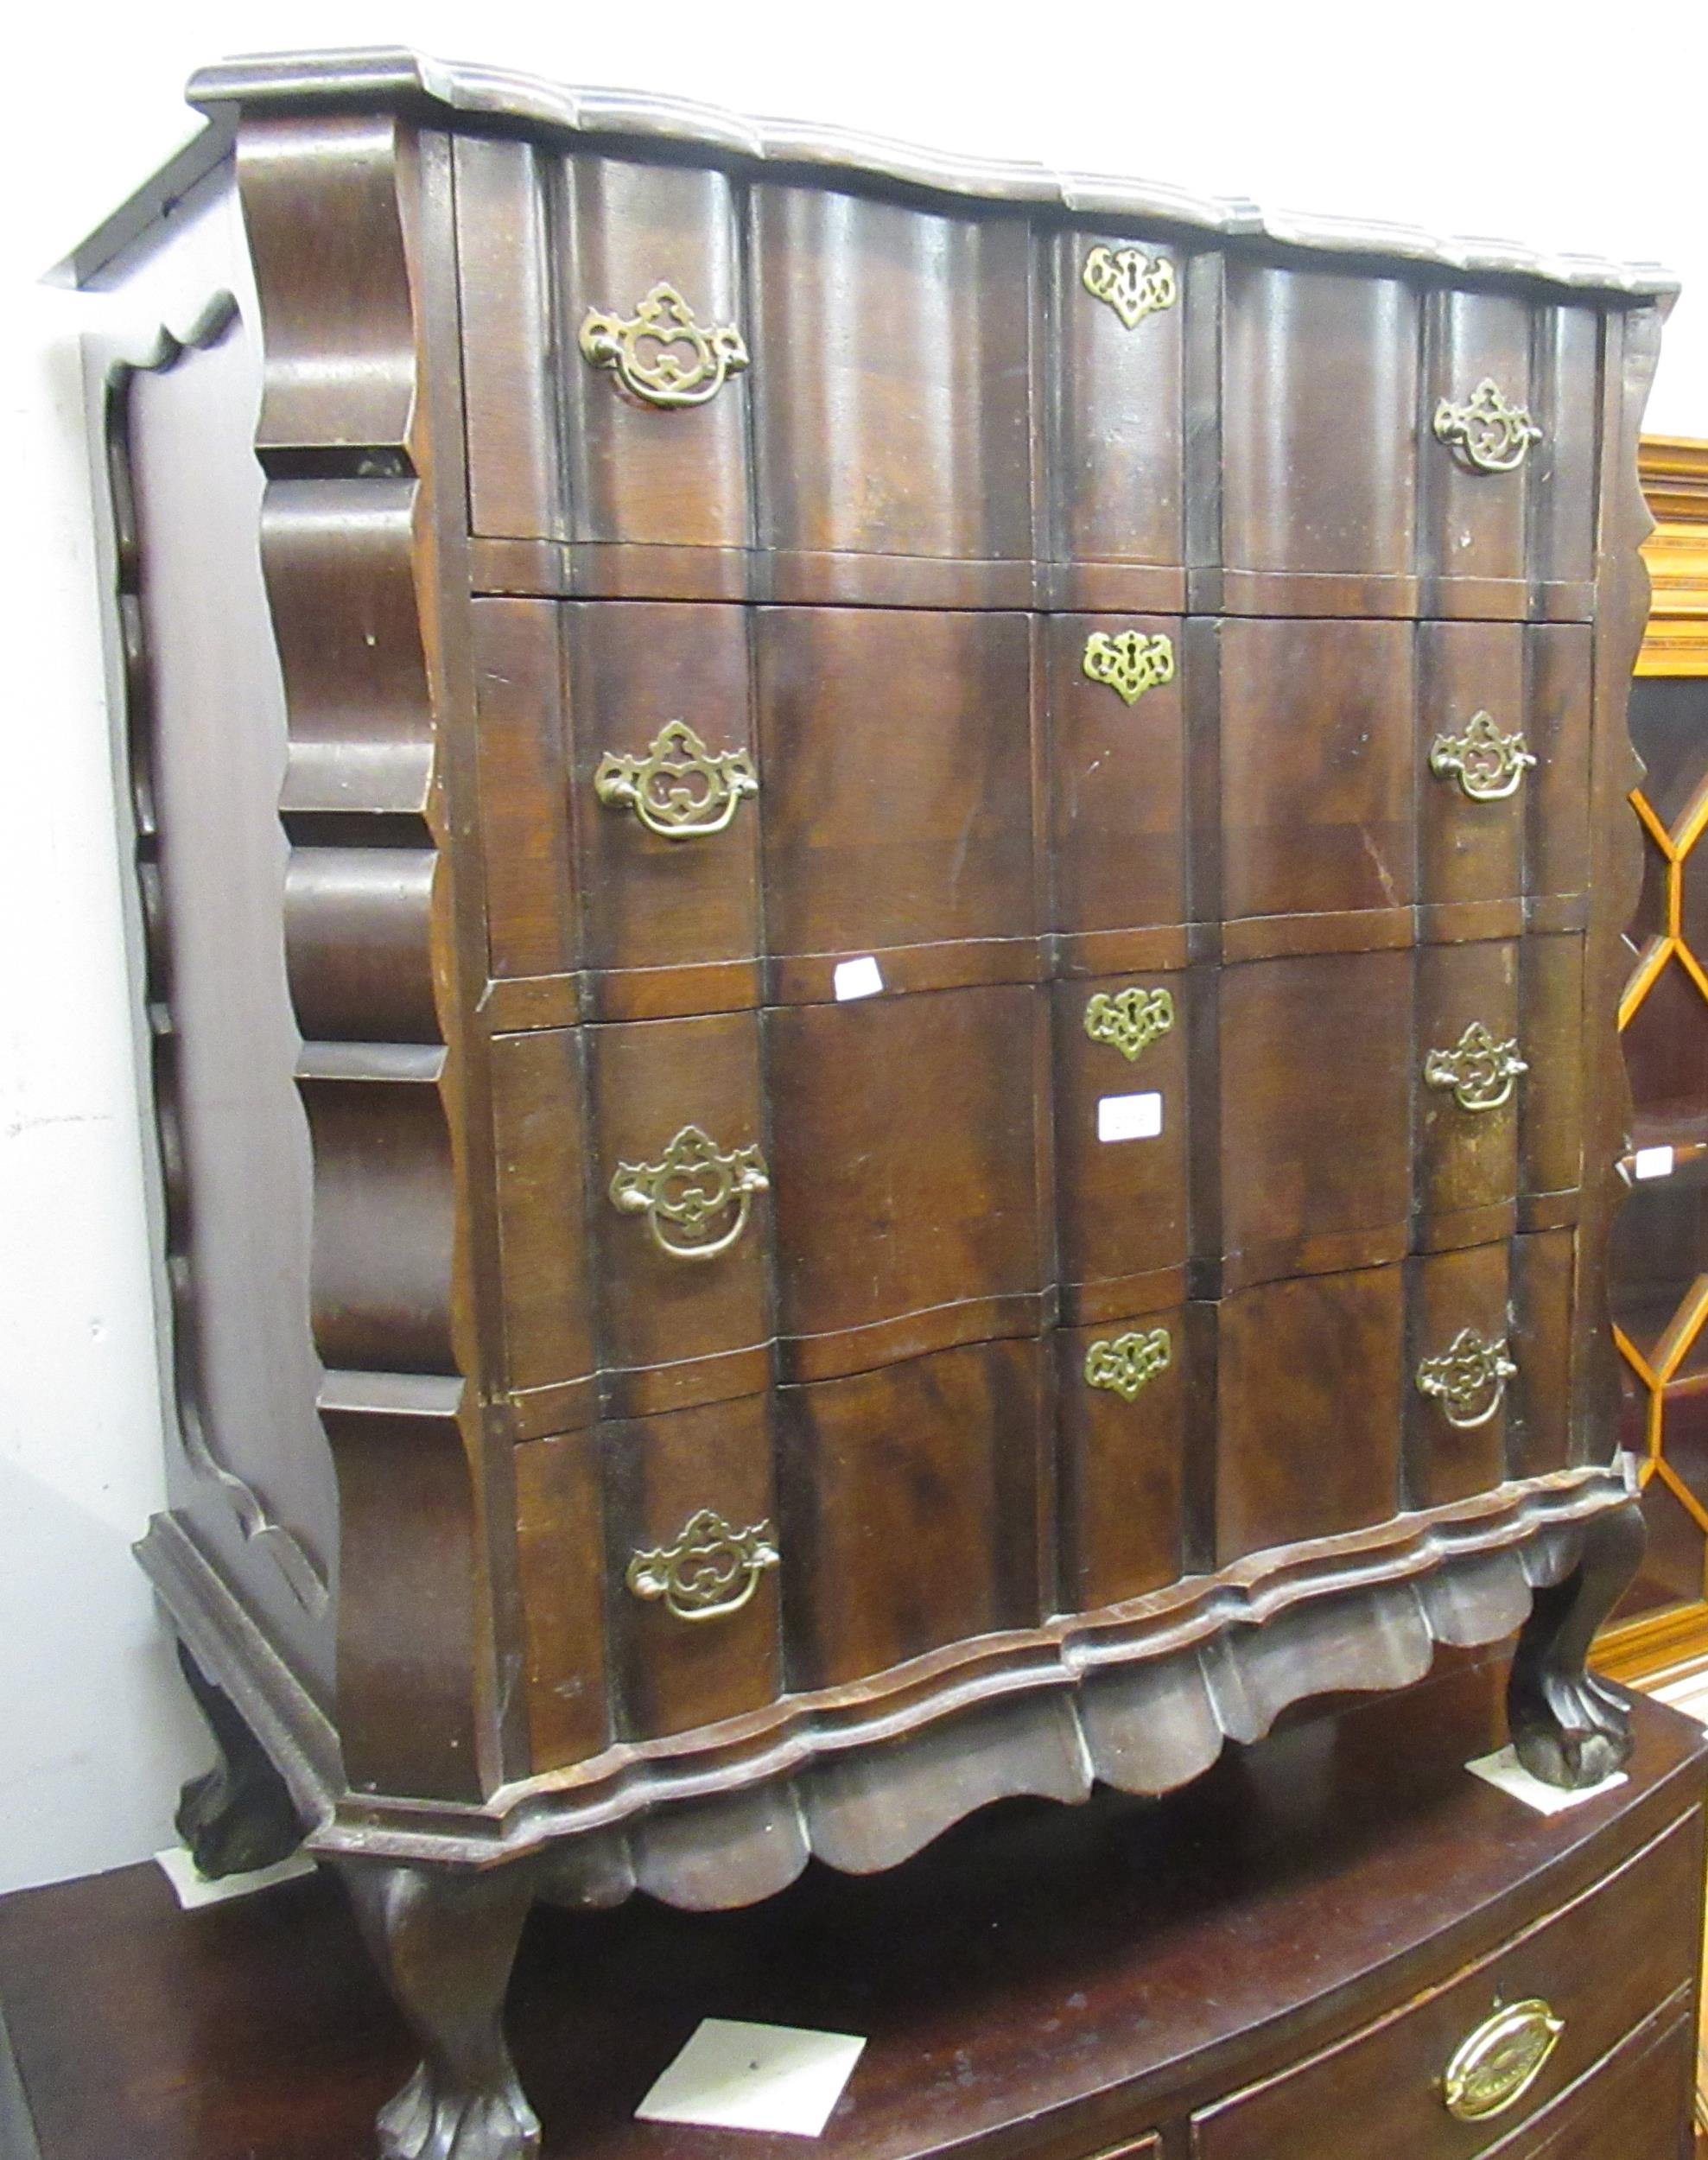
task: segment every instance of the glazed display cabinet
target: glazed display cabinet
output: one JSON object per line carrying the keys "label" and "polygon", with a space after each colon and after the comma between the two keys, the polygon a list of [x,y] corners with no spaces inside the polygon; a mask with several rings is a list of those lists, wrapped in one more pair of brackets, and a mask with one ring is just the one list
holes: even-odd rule
{"label": "glazed display cabinet", "polygon": [[1639,1559],[1604,1275],[1629,1116],[1616,1026],[1640,880],[1625,702],[1646,603],[1636,429],[1670,285],[1648,270],[1347,223],[1286,224],[1164,189],[960,161],[380,53],[234,62],[196,79],[209,133],[82,252],[84,275],[170,294],[160,344],[111,372],[105,409],[177,1433],[169,1504],[142,1547],[227,1758],[187,1795],[184,1826],[213,1868],[308,1846],[340,1865],[426,2059],[380,2122],[387,2154],[517,2155],[537,2134],[498,2035],[505,1976],[531,1900],[728,1906],[767,1896],[807,1865],[879,1871],[991,1800],[1179,1788],[1306,1695],[1404,1686],[1446,1644],[1519,1637],[1510,1712],[1524,1763],[1557,1784],[1596,1782],[1624,1757],[1626,1712],[1584,1655]]}

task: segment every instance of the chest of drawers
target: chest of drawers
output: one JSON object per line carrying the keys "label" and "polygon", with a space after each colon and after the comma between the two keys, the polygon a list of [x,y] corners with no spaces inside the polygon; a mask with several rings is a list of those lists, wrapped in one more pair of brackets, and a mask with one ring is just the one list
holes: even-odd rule
{"label": "chest of drawers", "polygon": [[1644,272],[1349,227],[1281,230],[1247,207],[858,144],[375,54],[234,64],[198,79],[206,170],[111,267],[208,269],[210,305],[109,391],[182,1454],[144,1553],[237,1759],[187,1809],[210,1858],[306,1814],[315,1848],[340,1858],[429,2057],[383,2125],[388,2152],[512,2152],[532,2135],[493,2023],[517,1925],[533,1895],[732,1905],[778,1890],[814,1855],[858,1872],[892,1865],[986,1801],[1178,1787],[1305,1694],[1414,1680],[1432,1653],[1519,1627],[1514,1736],[1540,1775],[1586,1783],[1622,1758],[1623,1713],[1582,1674],[1588,1635],[1629,1576],[1641,1529],[1613,1449],[1615,1378],[1601,1284],[1624,1109],[1614,1021],[1635,870],[1623,700],[1643,611],[1635,435],[1668,286]]}

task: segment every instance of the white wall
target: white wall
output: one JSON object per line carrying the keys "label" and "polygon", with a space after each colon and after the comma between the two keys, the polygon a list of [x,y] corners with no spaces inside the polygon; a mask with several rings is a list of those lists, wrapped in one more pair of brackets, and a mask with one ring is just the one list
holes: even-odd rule
{"label": "white wall", "polygon": [[582,83],[655,90],[978,152],[1158,178],[1289,207],[1381,216],[1552,247],[1663,260],[1686,281],[1649,416],[1654,430],[1708,436],[1708,219],[1697,143],[1708,75],[1708,11],[1699,0],[1508,9],[1495,21],[1452,0],[1427,8],[1230,0],[1214,9],[1084,0],[1023,9],[887,0],[832,9],[809,0],[607,0],[604,6],[355,0],[175,0],[109,13],[35,4],[12,23],[0,248],[13,328],[0,344],[6,435],[0,471],[0,589],[14,603],[3,644],[4,834],[0,851],[0,1889],[127,1862],[166,1840],[174,1788],[205,1752],[127,1547],[159,1498],[160,1432],[137,1094],[74,340],[83,327],[114,327],[123,303],[42,290],[31,283],[191,130],[181,86],[197,64],[234,53],[307,45],[401,42]]}

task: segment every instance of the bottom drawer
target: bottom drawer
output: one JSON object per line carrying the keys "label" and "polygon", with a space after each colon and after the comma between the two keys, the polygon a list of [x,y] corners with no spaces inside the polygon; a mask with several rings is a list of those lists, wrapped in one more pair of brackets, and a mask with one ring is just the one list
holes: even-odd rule
{"label": "bottom drawer", "polygon": [[1688,2151],[1696,2055],[1696,2038],[1688,1985],[1544,2112],[1492,2150],[1486,2160],[1681,2160]]}
{"label": "bottom drawer", "polygon": [[[1697,1951],[1691,1934],[1700,1895],[1700,1817],[1693,1813],[1573,1901],[1449,1980],[1336,2045],[1200,2112],[1193,2120],[1193,2154],[1203,2160],[1466,2160],[1492,2151],[1528,2154],[1525,2138],[1503,2143],[1518,2128],[1535,2132],[1538,2112],[1592,2069],[1689,1977]],[[1450,2062],[1501,2010],[1534,1999],[1546,2003],[1559,2029],[1536,2075],[1479,2119],[1461,2119],[1448,2109],[1443,2080]]]}

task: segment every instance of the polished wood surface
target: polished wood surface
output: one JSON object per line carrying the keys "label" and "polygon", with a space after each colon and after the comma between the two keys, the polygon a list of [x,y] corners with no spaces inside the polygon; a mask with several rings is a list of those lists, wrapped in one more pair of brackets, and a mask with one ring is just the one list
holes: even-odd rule
{"label": "polished wood surface", "polygon": [[[1298,1729],[1231,1757],[1192,1792],[1152,1807],[1105,1795],[1079,1810],[1017,1803],[974,1820],[896,1873],[860,1882],[816,1871],[778,1900],[741,1915],[682,1915],[644,1903],[607,1915],[538,1908],[528,1922],[511,1994],[512,2043],[544,2123],[544,2150],[617,2160],[707,2160],[751,2148],[781,2160],[795,2141],[634,2122],[631,2110],[703,2015],[759,2019],[865,2035],[867,2047],[821,2142],[831,2160],[900,2160],[947,2150],[1072,2160],[1163,2133],[1165,2150],[1367,2160],[1477,2151],[1504,2131],[1524,2160],[1680,2160],[1687,2111],[1704,1773],[1701,1733],[1673,1713],[1640,1704],[1629,1784],[1549,1819],[1469,1778],[1461,1765],[1501,1737],[1498,1673],[1457,1675]],[[369,2114],[408,2066],[410,2042],[360,1951],[347,1905],[327,1876],[185,1915],[151,1866],[0,1902],[0,1999],[42,2160],[343,2159],[365,2149]],[[1566,2033],[1531,2096],[1481,2132],[1451,2122],[1437,2083],[1447,2057],[1502,1992],[1538,1992],[1566,2014]]]}
{"label": "polished wood surface", "polygon": [[[1635,435],[1662,295],[1622,272],[1330,235],[1279,243],[1239,217],[975,168],[924,177],[829,149],[778,164],[706,116],[588,133],[579,111],[492,126],[510,90],[416,83],[376,57],[257,63],[200,85],[241,105],[233,184],[247,241],[229,263],[258,413],[260,570],[230,634],[282,688],[256,722],[282,784],[279,931],[291,1005],[261,1000],[297,1083],[313,1185],[276,1213],[310,1239],[303,1297],[337,1502],[337,1565],[266,1509],[276,1434],[227,1435],[240,1395],[210,1400],[212,1443],[144,1555],[194,1655],[277,1759],[318,1851],[339,1856],[427,2057],[381,2125],[389,2150],[520,2151],[530,2131],[496,2023],[517,1890],[571,1831],[582,1891],[732,1906],[781,1889],[816,1854],[859,1871],[896,1863],[987,1800],[1172,1788],[1310,1693],[1416,1679],[1435,1643],[1486,1644],[1524,1621],[1516,1738],[1532,1767],[1574,1785],[1619,1759],[1624,1712],[1582,1678],[1586,1633],[1635,1560],[1603,1283],[1626,1109],[1613,1021],[1635,865],[1623,696],[1641,607]],[[193,815],[139,848],[180,1315],[225,1340],[222,1249],[267,1250],[283,1163],[252,1204],[217,1115],[235,1047],[208,1015],[228,860]],[[114,474],[162,528],[171,606],[132,641],[147,808],[193,792],[222,696],[192,664],[222,581],[172,556],[174,437],[148,439],[116,394]],[[170,381],[181,434],[213,334],[181,365],[125,378],[137,413]],[[121,608],[145,617],[154,572],[133,550]],[[494,1863],[484,1891],[426,1863]]]}

